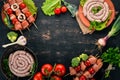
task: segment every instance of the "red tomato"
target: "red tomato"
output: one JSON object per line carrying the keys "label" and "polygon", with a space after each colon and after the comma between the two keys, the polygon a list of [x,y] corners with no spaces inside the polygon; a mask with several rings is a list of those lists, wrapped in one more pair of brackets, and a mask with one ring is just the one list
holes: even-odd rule
{"label": "red tomato", "polygon": [[18,20],[15,18],[12,20],[12,24],[15,24]]}
{"label": "red tomato", "polygon": [[54,11],[55,14],[58,15],[61,13],[61,9],[60,8],[56,8]]}
{"label": "red tomato", "polygon": [[46,76],[49,75],[49,74],[52,70],[53,68],[51,64],[44,64],[41,69],[42,74]]}
{"label": "red tomato", "polygon": [[83,75],[78,79],[81,80],[87,80],[85,76]]}
{"label": "red tomato", "polygon": [[56,76],[52,76],[50,80],[62,80],[60,77]]}
{"label": "red tomato", "polygon": [[78,73],[81,69],[81,66],[80,65],[76,67],[75,68],[75,69]]}
{"label": "red tomato", "polygon": [[56,64],[54,71],[56,75],[61,76],[63,76],[65,74],[66,70],[65,66],[62,64]]}
{"label": "red tomato", "polygon": [[43,77],[41,72],[37,72],[39,73],[36,73],[33,79],[34,80],[43,80]]}
{"label": "red tomato", "polygon": [[62,14],[63,13],[67,12],[67,10],[66,6],[62,6],[61,9]]}
{"label": "red tomato", "polygon": [[28,17],[32,14],[28,11],[25,13],[26,17]]}
{"label": "red tomato", "polygon": [[22,3],[19,5],[21,9],[24,9],[26,6],[26,4]]}
{"label": "red tomato", "polygon": [[8,9],[7,10],[7,14],[9,15],[13,13],[12,9],[10,8]]}
{"label": "red tomato", "polygon": [[93,68],[91,68],[88,70],[90,74],[94,74],[95,72]]}
{"label": "red tomato", "polygon": [[85,60],[85,64],[88,68],[91,64],[89,60],[88,59],[86,62]]}

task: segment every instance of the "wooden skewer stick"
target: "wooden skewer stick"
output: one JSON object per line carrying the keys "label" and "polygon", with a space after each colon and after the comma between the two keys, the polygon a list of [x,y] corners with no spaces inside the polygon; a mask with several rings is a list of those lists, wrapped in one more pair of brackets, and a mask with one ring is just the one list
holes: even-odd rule
{"label": "wooden skewer stick", "polygon": [[33,22],[33,26],[34,25],[36,29],[38,29],[37,25]]}
{"label": "wooden skewer stick", "polygon": [[20,30],[19,30],[22,35],[23,35],[23,32]]}
{"label": "wooden skewer stick", "polygon": [[32,31],[28,28],[30,27],[27,27],[28,31]]}
{"label": "wooden skewer stick", "polygon": [[5,4],[5,1],[2,2]]}

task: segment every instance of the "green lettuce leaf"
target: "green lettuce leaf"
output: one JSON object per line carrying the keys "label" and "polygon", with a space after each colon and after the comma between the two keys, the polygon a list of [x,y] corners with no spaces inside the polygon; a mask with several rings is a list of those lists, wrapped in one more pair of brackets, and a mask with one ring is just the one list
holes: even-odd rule
{"label": "green lettuce leaf", "polygon": [[55,14],[54,11],[55,8],[60,8],[61,6],[61,0],[45,0],[47,1],[43,2],[43,4],[41,8],[45,15],[46,15],[50,16]]}
{"label": "green lettuce leaf", "polygon": [[32,14],[33,15],[37,13],[37,7],[36,7],[34,2],[32,1],[34,0],[23,0],[23,1],[26,5]]}
{"label": "green lettuce leaf", "polygon": [[90,22],[90,29],[94,29],[98,31],[102,30],[107,27],[106,26],[106,25],[108,21],[107,19],[105,22],[101,22],[93,21]]}
{"label": "green lettuce leaf", "polygon": [[103,22],[92,21],[91,20],[89,29],[92,29],[90,30],[94,29],[98,31],[100,31],[104,29],[105,27],[106,29],[106,24],[107,24],[110,18],[111,12],[109,12],[109,15],[107,19]]}

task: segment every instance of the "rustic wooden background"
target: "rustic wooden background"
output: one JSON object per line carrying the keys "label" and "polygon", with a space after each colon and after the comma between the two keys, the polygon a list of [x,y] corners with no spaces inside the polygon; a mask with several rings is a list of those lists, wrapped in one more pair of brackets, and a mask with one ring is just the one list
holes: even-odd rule
{"label": "rustic wooden background", "polygon": [[[81,53],[96,54],[99,52],[95,49],[95,41],[99,38],[105,36],[111,28],[112,24],[107,28],[102,31],[97,32],[97,31],[92,34],[84,35],[82,33],[79,27],[75,18],[72,18],[70,13],[68,12],[59,16],[50,16],[52,17],[46,16],[44,15],[41,10],[41,7],[44,0],[35,0],[36,5],[38,8],[38,12],[36,22],[35,22],[39,29],[38,30],[32,25],[30,28],[31,31],[25,30],[23,32],[25,37],[27,38],[28,42],[26,46],[27,47],[34,51],[38,59],[39,66],[38,67],[38,71],[39,71],[41,66],[45,63],[52,63],[50,64],[60,63],[64,64],[67,68],[67,73],[68,71],[68,66],[70,66],[71,60],[72,58],[81,54]],[[10,42],[7,38],[6,34],[10,31],[2,22],[1,17],[0,19],[0,56],[2,56],[5,49],[1,47],[2,45]],[[107,48],[111,47],[114,47],[119,46],[120,48],[120,34],[117,36],[109,39],[109,40],[106,46],[103,50],[104,52]],[[120,69],[116,69],[116,70],[111,72],[111,76],[112,80],[117,80],[119,79]],[[112,0],[115,6],[116,11],[120,12],[120,0]],[[65,0],[78,6],[80,1],[78,0]],[[0,80],[6,80],[2,74],[1,72],[0,75]],[[3,5],[2,1],[1,3],[0,1],[0,12]],[[20,36],[20,32],[16,32],[19,33]],[[110,80],[109,78],[108,80]]]}

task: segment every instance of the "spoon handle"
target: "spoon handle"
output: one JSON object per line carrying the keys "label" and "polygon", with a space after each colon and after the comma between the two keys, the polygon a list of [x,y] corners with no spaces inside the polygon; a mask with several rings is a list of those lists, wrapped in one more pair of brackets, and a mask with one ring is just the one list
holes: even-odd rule
{"label": "spoon handle", "polygon": [[2,45],[3,48],[5,48],[12,45],[16,44],[16,42],[12,43],[10,43],[8,44]]}

